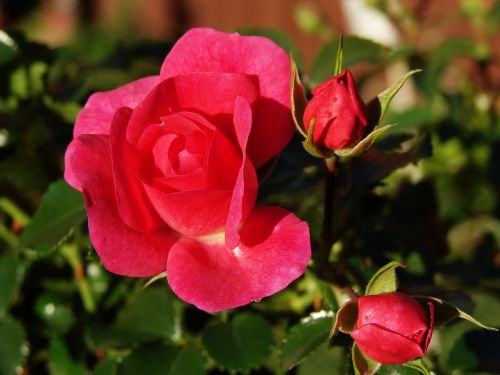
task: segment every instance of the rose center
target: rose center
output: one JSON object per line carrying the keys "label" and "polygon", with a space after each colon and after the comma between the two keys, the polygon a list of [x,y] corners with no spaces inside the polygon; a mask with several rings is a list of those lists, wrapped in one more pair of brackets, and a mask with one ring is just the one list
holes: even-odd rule
{"label": "rose center", "polygon": [[205,168],[206,150],[206,146],[204,134],[199,131],[195,131],[187,135],[177,134],[166,134],[158,139],[153,149],[153,153],[155,164],[159,167],[166,177],[191,174],[197,170]]}

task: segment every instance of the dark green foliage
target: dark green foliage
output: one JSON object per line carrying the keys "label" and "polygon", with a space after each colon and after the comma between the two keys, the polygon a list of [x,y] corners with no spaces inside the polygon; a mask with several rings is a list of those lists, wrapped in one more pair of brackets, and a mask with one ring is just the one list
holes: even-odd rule
{"label": "dark green foliage", "polygon": [[[328,339],[336,312],[349,294],[349,288],[360,295],[378,268],[395,260],[385,273],[368,286],[367,294],[395,290],[394,268],[405,263],[405,272],[398,272],[400,290],[413,294],[434,296],[457,307],[437,306],[452,317],[470,315],[486,325],[500,328],[500,255],[500,121],[497,90],[485,75],[494,60],[489,45],[467,38],[442,38],[439,44],[422,47],[413,36],[421,34],[417,24],[414,35],[401,29],[403,46],[393,49],[360,37],[344,35],[343,67],[354,68],[358,87],[365,91],[372,77],[385,78],[381,71],[394,62],[406,64],[409,70],[423,69],[407,80],[413,84],[415,101],[403,110],[386,107],[392,96],[383,94],[368,107],[378,106],[371,125],[395,124],[374,141],[371,150],[351,160],[340,159],[332,190],[333,213],[329,227],[332,245],[319,263],[316,256],[305,276],[281,293],[245,307],[212,316],[178,300],[163,277],[144,288],[148,280],[126,278],[107,273],[89,242],[82,195],[62,181],[64,152],[71,138],[74,120],[91,92],[115,88],[139,77],[157,73],[171,43],[139,40],[128,34],[128,40],[120,40],[87,26],[64,48],[50,48],[12,30],[0,31],[0,375],[11,375],[21,371],[39,375],[87,374],[108,375],[143,374],[193,375],[243,373],[260,374],[337,375],[352,374],[352,339],[338,332],[332,341]],[[279,157],[269,176],[270,167],[260,171],[259,204],[281,205],[309,223],[315,255],[322,246],[325,170],[323,161],[304,152],[297,135]],[[498,334],[478,328],[470,322],[460,321],[437,328],[425,366],[435,373],[498,374]],[[240,33],[266,36],[293,54],[309,98],[312,87],[333,75],[338,38],[326,39],[309,66],[289,35],[279,30],[247,28]],[[486,37],[498,28],[500,1],[495,1],[489,12],[480,13]],[[381,366],[377,374],[416,375],[419,362],[406,366]],[[465,20],[472,24],[473,9],[481,2],[469,1],[462,9]],[[355,354],[362,366],[373,367],[365,357]],[[320,35],[334,35],[325,23]],[[382,1],[375,2],[382,11],[389,12]]]}

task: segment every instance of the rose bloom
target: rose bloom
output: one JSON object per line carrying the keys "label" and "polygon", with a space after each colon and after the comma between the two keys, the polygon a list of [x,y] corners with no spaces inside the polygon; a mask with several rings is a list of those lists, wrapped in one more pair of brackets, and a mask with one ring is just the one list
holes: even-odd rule
{"label": "rose bloom", "polygon": [[200,28],[190,30],[177,42],[164,61],[159,75],[140,79],[111,91],[92,94],[76,119],[73,139],[65,154],[65,180],[84,195],[91,241],[107,270],[117,274],[136,277],[149,277],[166,271],[169,285],[180,298],[206,311],[215,312],[250,303],[277,292],[302,275],[310,257],[309,226],[285,209],[267,206],[255,207],[258,184],[256,170],[275,157],[290,140],[294,129],[290,112],[290,62],[286,52],[264,37],[247,37]]}
{"label": "rose bloom", "polygon": [[313,140],[315,144],[325,149],[333,150],[351,147],[357,144],[364,137],[366,128],[368,124],[365,105],[358,94],[354,80],[350,71],[346,68],[342,73],[331,78],[316,87],[312,91],[313,97],[306,106],[303,118],[305,129],[308,131],[312,121],[314,120],[314,127]]}
{"label": "rose bloom", "polygon": [[434,307],[432,303],[428,304],[428,312],[413,298],[405,294],[396,292],[360,297],[358,301],[358,316],[355,330],[351,335],[362,352],[377,362],[384,364],[403,364],[415,358],[425,355],[432,336],[434,317]]}

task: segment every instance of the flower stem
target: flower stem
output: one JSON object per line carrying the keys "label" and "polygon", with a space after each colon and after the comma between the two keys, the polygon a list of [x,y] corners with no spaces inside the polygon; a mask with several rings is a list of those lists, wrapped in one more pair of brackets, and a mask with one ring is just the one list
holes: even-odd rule
{"label": "flower stem", "polygon": [[96,308],[95,300],[86,278],[84,270],[78,251],[78,247],[73,244],[69,244],[61,246],[61,251],[63,255],[71,266],[73,270],[77,285],[82,301],[84,307],[87,312],[91,313],[95,312]]}

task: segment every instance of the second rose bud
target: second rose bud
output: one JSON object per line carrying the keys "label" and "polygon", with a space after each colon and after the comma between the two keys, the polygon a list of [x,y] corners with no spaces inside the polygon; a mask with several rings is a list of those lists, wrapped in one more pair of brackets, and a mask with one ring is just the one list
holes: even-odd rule
{"label": "second rose bud", "polygon": [[321,148],[328,150],[337,150],[352,147],[359,143],[365,135],[368,123],[366,107],[358,94],[355,82],[351,73],[347,68],[343,72],[329,79],[316,87],[312,91],[313,97],[306,106],[303,118],[304,126],[307,132],[314,121],[313,143]]}

